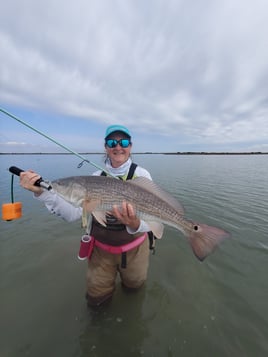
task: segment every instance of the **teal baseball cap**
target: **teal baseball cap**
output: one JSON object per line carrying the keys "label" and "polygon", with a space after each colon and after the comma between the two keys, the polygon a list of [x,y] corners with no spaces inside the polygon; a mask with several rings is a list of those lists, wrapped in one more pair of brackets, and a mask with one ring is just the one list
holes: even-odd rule
{"label": "teal baseball cap", "polygon": [[118,131],[123,133],[129,137],[130,139],[131,135],[129,131],[125,126],[119,125],[115,124],[117,125],[112,125],[107,128],[106,131],[105,135],[105,139],[110,135],[113,133]]}

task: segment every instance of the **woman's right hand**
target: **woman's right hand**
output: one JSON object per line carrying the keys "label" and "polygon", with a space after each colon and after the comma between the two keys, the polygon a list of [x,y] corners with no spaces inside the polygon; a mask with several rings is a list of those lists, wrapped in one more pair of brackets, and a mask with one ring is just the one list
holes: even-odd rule
{"label": "woman's right hand", "polygon": [[36,186],[34,184],[41,176],[35,172],[31,170],[27,170],[29,171],[24,171],[20,173],[20,185],[24,188],[35,193],[37,196],[41,194],[43,191],[42,187]]}

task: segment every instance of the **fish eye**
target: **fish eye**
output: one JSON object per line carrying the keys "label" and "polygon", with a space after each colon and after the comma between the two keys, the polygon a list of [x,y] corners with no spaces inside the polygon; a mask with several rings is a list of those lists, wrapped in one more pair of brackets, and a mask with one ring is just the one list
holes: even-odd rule
{"label": "fish eye", "polygon": [[199,227],[198,225],[195,225],[194,228],[195,231],[198,231]]}

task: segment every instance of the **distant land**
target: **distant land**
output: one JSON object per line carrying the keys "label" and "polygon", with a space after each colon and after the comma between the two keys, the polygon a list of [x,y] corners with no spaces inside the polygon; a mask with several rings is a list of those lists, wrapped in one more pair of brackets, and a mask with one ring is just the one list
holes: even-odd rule
{"label": "distant land", "polygon": [[[268,152],[261,152],[257,151],[259,152],[134,152],[131,154],[135,155],[140,154],[153,155],[157,154],[166,155],[267,155],[268,153]],[[65,152],[38,152],[24,153],[14,152],[10,152],[8,153],[0,153],[0,155],[73,155],[73,153]],[[105,153],[103,152],[81,152],[78,154],[83,155],[91,155],[93,154],[102,155]]]}

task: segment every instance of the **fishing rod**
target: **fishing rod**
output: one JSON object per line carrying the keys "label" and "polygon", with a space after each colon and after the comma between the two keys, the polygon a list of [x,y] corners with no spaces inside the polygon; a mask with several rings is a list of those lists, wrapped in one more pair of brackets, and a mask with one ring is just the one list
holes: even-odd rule
{"label": "fishing rod", "polygon": [[34,131],[44,137],[73,154],[83,160],[77,167],[81,167],[84,162],[90,164],[96,168],[100,170],[105,172],[106,174],[115,178],[117,178],[116,176],[112,175],[112,174],[95,163],[89,160],[77,152],[64,145],[53,138],[44,133],[25,122],[14,115],[8,112],[2,108],[0,108],[0,112],[10,117],[18,122]]}

